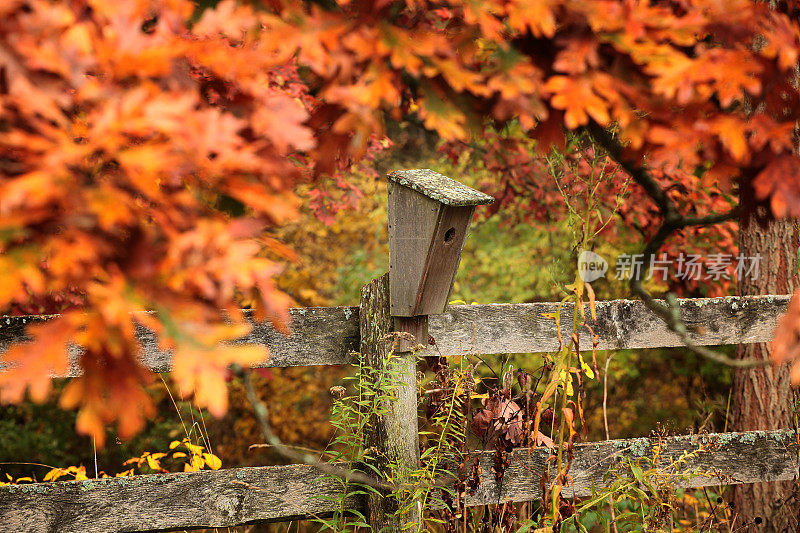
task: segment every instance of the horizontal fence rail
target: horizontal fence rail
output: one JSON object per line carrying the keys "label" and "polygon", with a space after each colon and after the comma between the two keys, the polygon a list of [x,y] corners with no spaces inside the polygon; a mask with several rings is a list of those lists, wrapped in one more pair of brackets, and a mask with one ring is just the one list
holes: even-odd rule
{"label": "horizontal fence rail", "polygon": [[[422,351],[421,355],[455,355],[469,352],[480,354],[549,352],[559,349],[558,334],[554,320],[543,315],[556,312],[560,304],[554,303],[453,305],[443,314],[430,316],[429,331],[436,343]],[[252,332],[241,341],[264,345],[269,349],[270,356],[257,367],[279,367],[350,364],[359,344],[359,307],[319,307],[292,309],[291,335],[286,336],[279,333],[266,323],[255,324]],[[770,341],[779,316],[786,311],[790,296],[753,296],[678,300],[684,322],[692,329],[690,337],[696,345],[719,345]],[[664,322],[640,301],[616,300],[596,302],[597,320],[587,319],[599,341],[598,349],[678,347],[683,344]],[[171,353],[160,350],[155,335],[144,328],[139,328],[144,364],[153,371],[166,372],[171,369]],[[9,344],[23,340],[25,325],[54,317],[9,316],[0,318],[0,354]],[[571,326],[574,304],[563,304],[560,323]],[[581,338],[581,349],[591,349],[592,336],[585,328]],[[64,378],[80,375],[80,368],[74,363]],[[77,350],[71,350],[72,361],[77,359]]]}
{"label": "horizontal fence rail", "polygon": [[[274,521],[326,515],[340,506],[341,484],[308,465],[291,465],[135,476],[131,478],[115,478],[8,486],[0,487],[0,522],[2,531],[23,531],[35,533],[163,531],[182,528],[225,527],[260,521]],[[798,479],[798,437],[793,430],[778,430],[674,437],[659,440],[648,438],[616,440],[594,443],[576,444],[570,472],[576,497],[592,496],[592,487],[602,488],[604,474],[623,459],[652,457],[655,445],[661,448],[661,459],[657,466],[663,467],[683,454],[706,450],[693,456],[677,479],[677,486],[692,487]],[[474,452],[467,465],[476,460],[481,463],[482,481],[474,494],[467,493],[466,502],[468,506],[537,500],[541,497],[540,479],[547,467],[551,479],[554,474],[552,462],[548,465],[549,449],[514,449],[508,468],[499,483],[492,472],[494,452]],[[359,500],[351,499],[344,502],[347,509],[362,508]],[[572,497],[573,490],[565,486],[565,496]],[[439,499],[432,507],[442,507]],[[649,468],[644,460],[644,472]]]}

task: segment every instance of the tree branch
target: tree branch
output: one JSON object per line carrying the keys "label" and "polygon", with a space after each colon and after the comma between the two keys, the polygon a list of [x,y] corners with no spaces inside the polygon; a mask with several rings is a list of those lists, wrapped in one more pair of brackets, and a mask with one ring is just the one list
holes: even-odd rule
{"label": "tree branch", "polygon": [[[642,256],[646,258],[655,256],[671,234],[678,230],[693,226],[708,226],[735,219],[740,211],[738,205],[727,212],[697,217],[686,217],[681,215],[674,203],[667,193],[644,167],[624,157],[623,147],[608,131],[591,120],[586,129],[596,143],[604,149],[645,191],[658,207],[663,221],[656,233],[646,244]],[[693,344],[689,336],[689,331],[681,317],[677,299],[673,293],[666,294],[666,304],[655,299],[642,285],[642,279],[649,270],[649,264],[645,264],[645,269],[634,269],[629,285],[632,293],[640,297],[647,307],[663,319],[670,329],[676,333],[689,350],[702,357],[721,364],[738,368],[761,366],[769,363],[759,359],[734,359],[717,351]]]}
{"label": "tree branch", "polygon": [[291,461],[310,465],[325,473],[335,476],[346,481],[350,481],[382,490],[394,491],[399,490],[399,486],[378,480],[361,472],[345,469],[330,463],[322,462],[316,457],[308,453],[302,453],[284,444],[273,431],[269,422],[267,406],[258,398],[253,385],[249,370],[245,370],[239,364],[235,364],[230,367],[234,374],[241,378],[244,384],[247,398],[253,408],[254,413],[263,435],[267,441],[278,454]]}

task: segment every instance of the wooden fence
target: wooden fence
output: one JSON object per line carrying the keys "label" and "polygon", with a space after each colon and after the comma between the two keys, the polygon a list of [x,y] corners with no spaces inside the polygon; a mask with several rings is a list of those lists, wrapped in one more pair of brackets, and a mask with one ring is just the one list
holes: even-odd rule
{"label": "wooden fence", "polygon": [[[408,376],[390,411],[368,426],[366,442],[383,456],[412,467],[419,464],[415,357],[434,355],[529,353],[554,352],[560,348],[555,321],[544,316],[558,311],[558,303],[458,305],[444,309],[474,208],[492,198],[429,170],[391,173],[389,195],[390,274],[363,286],[359,307],[304,308],[292,310],[291,336],[283,336],[265,324],[257,324],[243,341],[267,346],[271,356],[256,367],[279,367],[351,364],[360,353],[368,367],[377,368],[386,362],[386,340],[395,332],[409,334],[424,345],[431,336],[436,342],[403,360]],[[334,511],[341,484],[311,465],[289,465],[4,486],[0,488],[0,531],[108,533],[220,527],[325,515]],[[690,487],[796,479],[798,475],[798,436],[790,429],[669,438],[655,443],[646,438],[576,444],[570,471],[573,482],[564,495],[587,496],[603,483],[604,474],[624,458],[649,456],[657,443],[663,458],[675,458],[703,446],[713,452],[694,454],[689,467],[702,474],[677,479],[677,483]],[[679,300],[679,306],[693,344],[706,346],[770,341],[778,318],[788,307],[788,296]],[[683,341],[640,301],[619,300],[596,303],[596,320],[588,320],[600,350],[682,347]],[[467,506],[536,500],[541,496],[540,479],[548,464],[549,449],[515,449],[500,483],[492,472],[494,452],[476,451],[470,459],[481,463],[482,481],[475,492],[466,496]],[[154,334],[141,327],[138,332],[144,365],[156,372],[170,371],[171,353],[160,351]],[[53,317],[0,317],[0,354],[11,343],[24,341],[24,327]],[[347,508],[362,510],[373,525],[384,525],[390,499],[377,495],[345,501]],[[80,375],[77,350],[72,350],[68,378]],[[570,324],[576,308],[568,303],[561,310],[562,324]],[[592,349],[592,335],[581,335],[581,349]],[[402,289],[390,295],[389,279]],[[419,519],[419,509],[406,518]]]}
{"label": "wooden fence", "polygon": [[[335,496],[340,485],[310,465],[294,465],[245,468],[6,486],[0,488],[0,531],[65,532],[160,531],[206,527],[226,527],[261,521],[275,521],[323,515],[335,509],[328,497]],[[558,308],[556,303],[456,305],[443,314],[431,316],[429,333],[435,340],[435,348],[426,349],[446,355],[465,353],[486,354],[544,352],[558,349],[557,333],[553,320],[541,316]],[[798,440],[791,429],[705,436],[706,442],[713,442],[713,453],[701,454],[691,465],[714,476],[702,475],[678,482],[691,487],[797,479]],[[292,334],[287,337],[260,323],[245,341],[267,345],[273,355],[260,366],[339,365],[353,362],[360,340],[358,307],[292,309]],[[778,316],[787,309],[788,296],[766,296],[679,300],[684,322],[699,328],[692,338],[697,345],[719,345],[770,341]],[[597,303],[597,320],[589,323],[599,338],[599,349],[649,348],[681,346],[679,339],[639,301],[620,300]],[[539,479],[549,452],[539,448],[515,450],[501,483],[492,474],[493,452],[476,452],[476,459],[482,463],[482,482],[474,495],[467,495],[467,505],[528,501],[540,498]],[[592,485],[601,486],[603,474],[624,457],[648,456],[654,443],[647,438],[576,444],[571,472],[576,496],[589,496]],[[140,330],[145,365],[160,373],[170,369],[170,354],[159,351],[152,333]],[[24,324],[49,317],[4,317],[0,322],[0,347],[22,340]],[[701,445],[696,436],[667,438],[662,447],[664,457],[676,457]],[[567,324],[574,308],[566,307],[561,314]],[[350,509],[365,505],[363,501],[349,500]],[[80,370],[74,366],[66,376],[77,376]]]}

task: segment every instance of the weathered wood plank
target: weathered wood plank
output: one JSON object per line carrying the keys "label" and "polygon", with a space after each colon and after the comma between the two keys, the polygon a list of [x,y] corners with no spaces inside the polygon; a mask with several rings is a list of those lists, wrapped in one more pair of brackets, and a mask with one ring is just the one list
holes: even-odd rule
{"label": "weathered wood plank", "polygon": [[[559,349],[554,320],[544,318],[542,314],[557,311],[557,303],[530,303],[526,304],[495,304],[450,306],[445,314],[430,316],[429,331],[436,343],[420,355],[452,355],[470,351],[481,354],[543,352]],[[351,353],[359,348],[358,307],[292,309],[292,334],[284,337],[266,324],[258,324],[245,341],[266,345],[273,356],[258,366],[271,367],[347,364],[353,361]],[[703,331],[691,335],[697,345],[717,345],[771,341],[777,319],[788,307],[789,296],[759,296],[679,300],[685,322],[691,326],[700,326]],[[592,324],[593,331],[599,336],[599,349],[646,348],[681,346],[680,340],[640,301],[616,300],[597,303],[597,322]],[[24,327],[29,323],[48,319],[53,317],[0,317],[0,354],[9,343],[24,340]],[[159,350],[154,335],[142,328],[140,332],[144,364],[156,371],[167,371],[170,367],[170,354]],[[572,306],[566,304],[562,311],[562,324],[571,324]],[[582,348],[591,348],[591,337],[587,329],[581,337]],[[73,367],[68,376],[79,375],[79,369]]]}
{"label": "weathered wood plank", "polygon": [[[100,533],[204,527],[224,527],[259,521],[272,521],[313,514],[323,515],[334,510],[334,503],[325,498],[336,498],[340,485],[309,465],[291,465],[152,475],[84,481],[62,482],[0,487],[0,531],[41,533],[70,532]],[[662,444],[662,462],[706,445],[709,450],[690,462],[689,469],[697,469],[708,474],[681,480],[676,485],[692,487],[797,479],[798,475],[798,441],[793,430],[776,430],[668,438]],[[469,506],[495,503],[537,500],[541,497],[540,480],[549,451],[539,448],[515,450],[500,484],[492,474],[493,452],[474,452],[482,467],[482,481],[475,494],[466,496]],[[641,438],[575,445],[571,472],[577,497],[591,496],[592,481],[600,488],[605,471],[625,457],[651,457],[654,440]],[[359,503],[349,499],[346,505],[352,510]]]}
{"label": "weathered wood plank", "polygon": [[[292,334],[287,336],[278,332],[267,323],[254,322],[253,331],[240,342],[252,343],[267,346],[271,356],[259,366],[264,367],[280,367],[347,364],[353,362],[352,353],[358,350],[359,335],[358,326],[358,307],[311,307],[290,309]],[[156,336],[149,330],[143,327],[138,329],[145,361],[148,367],[158,372],[165,372],[171,370],[171,353],[159,350]]]}
{"label": "weathered wood plank", "polygon": [[473,207],[443,207],[439,213],[427,253],[423,261],[424,267],[421,283],[416,294],[410,313],[413,316],[437,314],[446,309],[461,258],[463,246],[468,236],[470,223],[474,211]]}
{"label": "weathered wood plank", "polygon": [[[554,303],[532,303],[528,304],[496,304],[452,306],[444,314],[431,316],[429,330],[437,345],[420,354],[435,355],[437,349],[444,355],[471,351],[479,354],[545,352],[559,349],[557,330],[553,319],[545,318],[543,314],[555,312],[559,306]],[[771,340],[779,316],[787,309],[790,296],[759,296],[692,299],[678,299],[684,321],[688,326],[702,328],[689,336],[698,345],[717,345],[762,342]],[[589,320],[592,330],[599,338],[598,349],[649,348],[682,346],[682,341],[665,324],[640,301],[615,300],[596,303],[597,322]],[[562,334],[571,325],[574,305],[565,304],[561,313]],[[592,345],[591,333],[584,327],[580,339],[582,349],[590,349]]]}
{"label": "weathered wood plank", "polygon": [[388,221],[390,282],[393,288],[390,297],[390,308],[393,316],[412,316],[415,300],[424,279],[425,259],[429,251],[440,209],[440,203],[390,180],[388,188]]}
{"label": "weathered wood plank", "polygon": [[[111,478],[83,481],[62,482],[0,487],[0,531],[38,533],[98,533],[152,531],[206,527],[224,527],[256,521],[284,520],[297,516],[321,515],[334,511],[338,504],[325,498],[335,497],[340,491],[341,484],[307,465],[257,467],[184,473],[147,475],[125,478]],[[347,502],[348,507],[356,506],[355,499]]]}
{"label": "weathered wood plank", "polygon": [[[701,446],[707,446],[708,451],[691,460],[680,472],[689,472],[696,469],[707,474],[678,480],[676,486],[697,487],[770,481],[798,479],[798,440],[793,430],[776,430],[741,433],[711,434],[703,437],[683,436],[665,439],[661,446],[662,452],[660,465],[665,465],[687,452],[693,452]],[[494,457],[491,452],[481,452],[478,457],[483,472],[481,485],[473,495],[467,495],[467,505],[537,500],[541,498],[540,478],[545,469],[549,467],[549,479],[555,478],[555,467],[551,461],[546,467],[548,449],[538,448],[533,450],[519,449],[512,452],[510,465],[498,485],[492,472]],[[656,439],[638,438],[579,444],[574,446],[574,459],[569,472],[574,482],[575,497],[586,497],[592,495],[592,482],[597,487],[603,487],[603,475],[624,458],[652,457]],[[572,497],[572,488],[565,488],[565,496]]]}
{"label": "weathered wood plank", "polygon": [[[396,482],[406,481],[397,472],[418,470],[420,463],[416,359],[413,353],[401,352],[392,357],[392,346],[395,339],[389,301],[390,284],[388,272],[382,276],[363,286],[361,290],[360,325],[361,338],[360,353],[364,367],[362,377],[368,391],[379,391],[388,393],[387,386],[394,388],[394,399],[384,400],[381,412],[370,413],[365,429],[365,448],[373,450],[370,455],[371,467],[385,475],[385,480]],[[415,525],[421,523],[421,508],[414,507],[398,516],[398,502],[391,494],[370,491],[368,495],[367,518],[372,529],[398,533],[404,531],[411,533],[418,531]],[[385,380],[388,372],[392,376],[394,383],[388,385]],[[365,399],[375,401],[367,395]]]}
{"label": "weathered wood plank", "polygon": [[[252,332],[240,341],[268,346],[270,357],[257,367],[278,367],[349,364],[353,361],[353,353],[357,351],[359,342],[358,307],[312,307],[290,309],[292,334],[287,336],[278,332],[267,323],[255,323]],[[57,314],[45,316],[0,316],[0,372],[3,368],[1,355],[10,344],[25,340],[25,327],[30,324],[56,318]],[[153,332],[143,327],[138,327],[137,333],[141,343],[143,363],[155,372],[168,372],[171,368],[171,353],[159,349],[157,339]],[[79,350],[72,348],[69,353],[73,364],[65,377],[74,377],[82,373],[75,363],[79,354]]]}

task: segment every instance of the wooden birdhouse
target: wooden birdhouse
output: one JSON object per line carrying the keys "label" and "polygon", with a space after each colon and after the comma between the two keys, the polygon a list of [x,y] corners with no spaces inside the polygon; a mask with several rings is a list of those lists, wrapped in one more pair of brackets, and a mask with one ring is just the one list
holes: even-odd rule
{"label": "wooden birdhouse", "polygon": [[393,172],[388,175],[390,268],[389,273],[390,314],[398,318],[444,313],[460,261],[463,246],[466,240],[471,219],[476,206],[493,203],[494,198],[428,169],[415,169]]}

